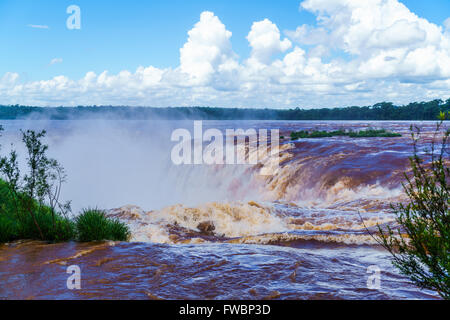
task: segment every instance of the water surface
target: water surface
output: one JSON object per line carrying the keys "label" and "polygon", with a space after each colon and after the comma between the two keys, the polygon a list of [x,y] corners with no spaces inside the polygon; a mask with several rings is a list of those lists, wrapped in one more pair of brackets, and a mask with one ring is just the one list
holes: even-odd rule
{"label": "water surface", "polygon": [[[287,138],[292,130],[321,130],[383,128],[404,134],[398,138],[374,138],[354,139],[343,137],[314,139],[282,140],[281,168],[272,176],[260,176],[260,168],[271,161],[270,156],[259,165],[174,166],[170,160],[172,131],[178,127],[193,131],[193,121],[4,121],[3,151],[10,142],[19,142],[19,128],[47,129],[51,153],[67,168],[68,181],[62,197],[73,202],[74,216],[81,208],[96,206],[107,209],[109,214],[129,224],[133,234],[132,243],[54,244],[27,242],[0,246],[0,298],[73,299],[430,299],[438,298],[435,293],[418,289],[392,267],[388,256],[367,233],[365,227],[374,232],[376,225],[395,224],[390,204],[407,201],[401,187],[412,150],[409,132],[410,122],[205,121],[203,127],[220,129],[253,128],[278,129]],[[69,291],[66,286],[68,265],[80,265],[82,272],[82,291]],[[374,265],[381,269],[381,288],[372,290],[367,287],[368,267]],[[424,132],[419,149],[423,152],[432,135],[435,124],[431,122],[416,123]]]}

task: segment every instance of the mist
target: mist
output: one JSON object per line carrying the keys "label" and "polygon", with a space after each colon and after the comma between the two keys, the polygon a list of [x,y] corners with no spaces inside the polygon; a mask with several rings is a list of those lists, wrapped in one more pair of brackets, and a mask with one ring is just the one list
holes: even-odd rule
{"label": "mist", "polygon": [[62,189],[61,200],[72,202],[72,213],[77,214],[84,208],[97,207],[103,209],[110,209],[128,205],[136,205],[146,210],[157,210],[170,205],[181,204],[194,206],[198,204],[213,201],[238,200],[245,199],[252,191],[247,186],[250,179],[246,179],[246,166],[224,166],[220,167],[203,165],[175,166],[170,157],[172,147],[176,144],[170,140],[172,131],[178,128],[192,129],[193,121],[176,121],[154,120],[145,121],[91,120],[17,120],[0,122],[5,129],[1,141],[3,156],[11,149],[10,144],[18,151],[21,170],[24,174],[26,170],[25,162],[26,151],[21,140],[20,129],[47,130],[47,135],[44,141],[49,145],[48,156],[57,159],[67,172],[67,180]]}

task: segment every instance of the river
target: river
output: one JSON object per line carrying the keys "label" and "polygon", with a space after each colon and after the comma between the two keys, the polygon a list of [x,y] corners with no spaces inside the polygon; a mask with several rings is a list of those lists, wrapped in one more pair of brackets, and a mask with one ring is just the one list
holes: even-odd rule
{"label": "river", "polygon": [[[220,130],[243,128],[278,130],[287,138],[291,131],[381,128],[400,133],[403,137],[354,139],[347,137],[289,140],[280,140],[280,167],[271,175],[260,175],[260,169],[268,162],[257,165],[174,165],[170,153],[175,144],[170,135],[178,127],[193,131],[193,121],[3,121],[2,151],[6,152],[13,142],[21,154],[19,129],[47,129],[50,154],[66,168],[68,179],[62,194],[64,200],[72,200],[73,216],[86,207],[105,208],[109,215],[120,219],[130,226],[133,235],[130,243],[71,243],[49,244],[28,240],[0,246],[0,298],[39,299],[438,299],[437,293],[415,287],[391,265],[387,252],[380,248],[366,230],[375,231],[376,225],[395,224],[390,204],[407,201],[400,184],[404,181],[403,173],[408,171],[408,158],[412,153],[410,122],[312,121],[203,121],[204,129],[213,128]],[[67,270],[71,264],[81,267],[82,290],[67,290]],[[418,149],[423,150],[431,138],[435,122],[417,122],[424,134]],[[368,280],[374,267],[380,270],[380,287],[369,287]]]}

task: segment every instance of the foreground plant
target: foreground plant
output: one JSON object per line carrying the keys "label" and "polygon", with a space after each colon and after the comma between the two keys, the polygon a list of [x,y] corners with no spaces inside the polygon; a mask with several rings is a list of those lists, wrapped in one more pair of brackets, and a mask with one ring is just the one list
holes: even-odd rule
{"label": "foreground plant", "polygon": [[[29,130],[22,132],[22,141],[25,145],[27,152],[26,164],[28,169],[27,173],[22,174],[19,167],[18,156],[14,149],[8,155],[0,158],[0,172],[6,181],[6,185],[9,190],[8,200],[12,205],[9,212],[13,212],[18,223],[20,234],[27,234],[34,238],[53,241],[66,240],[72,233],[70,222],[65,216],[70,210],[70,202],[62,203],[59,199],[62,185],[65,181],[66,177],[63,167],[54,159],[49,158],[47,154],[48,146],[41,142],[46,135],[45,131],[37,132]],[[34,227],[30,228],[30,222]]]}
{"label": "foreground plant", "polygon": [[127,226],[118,220],[109,219],[106,215],[104,211],[96,209],[87,209],[82,212],[82,214],[77,217],[75,221],[79,241],[84,242],[107,240],[120,241],[128,241],[130,237],[130,232]]}
{"label": "foreground plant", "polygon": [[[411,127],[412,136],[414,144],[414,154],[410,161],[412,172],[412,178],[405,174],[406,182],[403,186],[410,203],[392,206],[397,218],[398,227],[394,229],[390,227],[384,230],[378,225],[379,234],[377,238],[380,244],[391,253],[394,266],[398,268],[401,273],[407,276],[419,287],[436,291],[445,299],[450,299],[450,241],[449,182],[450,176],[448,143],[450,131],[442,128],[445,115],[441,113],[441,120],[437,126],[426,161],[419,155],[418,140],[420,136],[420,129],[416,127]],[[436,150],[436,140],[439,135],[443,135],[440,147]]]}
{"label": "foreground plant", "polygon": [[[55,160],[47,156],[48,146],[42,142],[46,134],[45,130],[38,133],[30,130],[22,132],[22,140],[26,147],[27,153],[26,163],[28,171],[24,174],[20,171],[18,155],[14,149],[6,156],[0,158],[0,173],[3,179],[0,178],[0,243],[23,239],[50,241],[61,241],[78,240],[82,241],[111,240],[124,241],[128,240],[130,233],[127,226],[118,221],[107,218],[104,213],[97,210],[85,212],[73,222],[68,216],[70,210],[70,202],[61,203],[60,198],[62,186],[66,179],[64,168]],[[0,131],[4,130],[0,125]]]}

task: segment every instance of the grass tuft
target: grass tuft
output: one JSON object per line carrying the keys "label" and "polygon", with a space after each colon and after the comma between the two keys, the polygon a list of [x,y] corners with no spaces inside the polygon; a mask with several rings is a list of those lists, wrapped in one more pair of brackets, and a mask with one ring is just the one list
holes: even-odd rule
{"label": "grass tuft", "polygon": [[85,209],[80,216],[75,219],[78,240],[81,242],[85,242],[109,240],[116,241],[128,241],[131,235],[128,227],[117,219],[113,220],[107,217],[104,211],[97,209]]}

